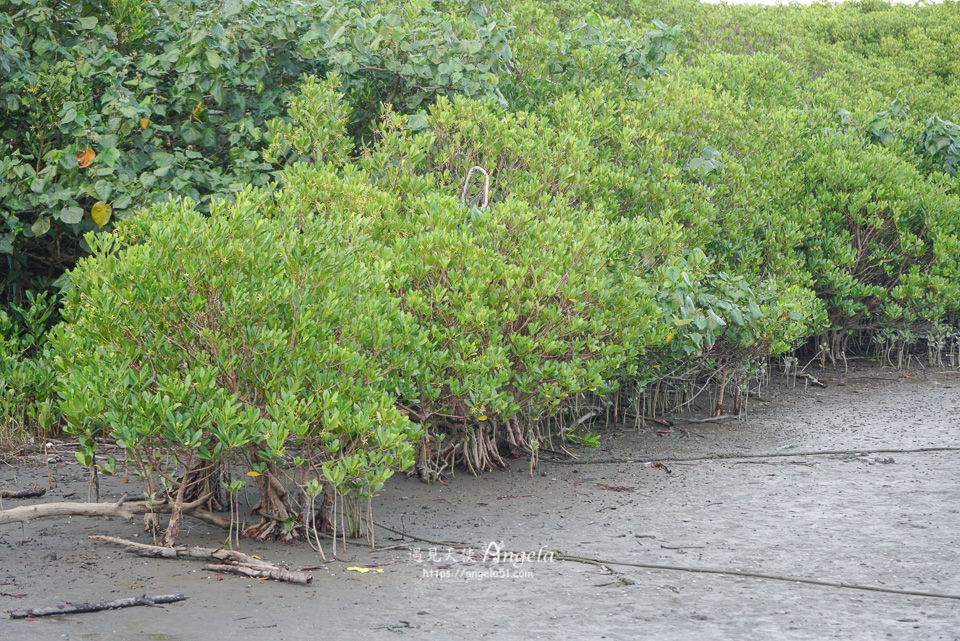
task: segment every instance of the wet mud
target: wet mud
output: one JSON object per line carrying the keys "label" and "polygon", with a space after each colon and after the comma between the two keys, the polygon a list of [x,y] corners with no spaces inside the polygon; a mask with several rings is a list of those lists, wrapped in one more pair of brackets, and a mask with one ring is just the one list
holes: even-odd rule
{"label": "wet mud", "polygon": [[[512,470],[475,477],[460,472],[445,485],[397,476],[375,501],[375,521],[434,542],[414,541],[380,528],[375,534],[379,552],[352,545],[325,564],[307,545],[241,543],[241,550],[296,569],[315,567],[313,584],[305,587],[204,572],[199,562],[139,558],[86,537],[98,533],[151,543],[139,522],[68,517],[0,527],[0,610],[183,592],[189,599],[183,603],[16,622],[0,614],[0,639],[395,639],[757,639],[960,639],[960,600],[895,593],[901,591],[960,596],[960,450],[960,417],[960,376],[955,372],[894,370],[868,366],[847,372],[816,372],[825,390],[777,377],[751,404],[747,420],[703,423],[674,422],[674,426],[612,427],[601,431],[601,448],[576,450],[580,459],[570,465],[544,461],[531,477],[527,461],[512,461]],[[58,486],[44,498],[3,502],[3,507],[87,497],[86,472],[66,457],[52,468]],[[48,482],[43,464],[0,467],[0,487],[11,490]],[[180,543],[216,547],[226,533],[187,517]],[[124,486],[121,476],[103,481],[103,501],[140,491],[134,482]],[[781,579],[636,567],[614,562],[758,574]],[[560,560],[551,551],[611,563],[598,565]],[[791,582],[791,578],[888,590],[892,592]]]}

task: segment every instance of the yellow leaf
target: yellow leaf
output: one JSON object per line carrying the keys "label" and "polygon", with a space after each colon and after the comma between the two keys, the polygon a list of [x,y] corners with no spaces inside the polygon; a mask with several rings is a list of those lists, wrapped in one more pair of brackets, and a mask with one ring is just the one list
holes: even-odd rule
{"label": "yellow leaf", "polygon": [[94,204],[91,210],[91,215],[94,221],[101,229],[110,221],[112,214],[112,207],[102,201],[99,201]]}
{"label": "yellow leaf", "polygon": [[477,417],[478,422],[479,421],[485,421],[489,418],[485,415],[482,414]]}
{"label": "yellow leaf", "polygon": [[384,571],[381,569],[377,569],[376,571],[377,573],[381,573]]}
{"label": "yellow leaf", "polygon": [[150,120],[149,119],[145,117],[140,119],[140,125],[142,129],[146,129],[150,124]]}
{"label": "yellow leaf", "polygon": [[88,148],[84,151],[77,154],[77,159],[79,163],[81,168],[87,167],[92,163],[96,156],[96,154],[93,150]]}
{"label": "yellow leaf", "polygon": [[666,342],[669,342],[674,336],[674,335],[671,331],[666,338]]}
{"label": "yellow leaf", "polygon": [[354,567],[349,567],[348,566],[347,571],[355,571],[361,573],[366,573],[370,572],[370,569],[361,567],[353,566]]}
{"label": "yellow leaf", "polygon": [[259,472],[254,471],[250,471],[245,474],[248,476],[253,477],[257,477],[261,475]]}
{"label": "yellow leaf", "polygon": [[199,101],[193,110],[192,115],[195,120],[199,120],[205,109],[205,105],[203,101]]}

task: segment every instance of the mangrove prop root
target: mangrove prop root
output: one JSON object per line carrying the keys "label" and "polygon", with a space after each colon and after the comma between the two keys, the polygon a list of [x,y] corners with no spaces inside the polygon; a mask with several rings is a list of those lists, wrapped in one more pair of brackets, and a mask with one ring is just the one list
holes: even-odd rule
{"label": "mangrove prop root", "polygon": [[35,608],[11,611],[10,619],[34,618],[47,616],[68,614],[87,613],[138,606],[155,606],[187,600],[187,597],[181,594],[174,595],[162,595],[153,597],[143,596],[127,598],[110,601],[100,601],[95,603],[67,604],[59,606]]}
{"label": "mangrove prop root", "polygon": [[[620,574],[609,566],[632,567],[644,569],[745,577],[834,588],[953,600],[960,600],[960,594],[927,592],[815,579],[752,572],[737,570],[640,563],[615,560],[609,560],[573,555],[557,550],[552,552],[554,560],[582,563],[605,568],[615,574]],[[468,544],[437,541],[418,536],[377,523],[376,526],[410,539],[435,545],[464,547],[474,549],[483,549],[483,546],[472,546]],[[516,552],[508,550],[498,549],[498,553],[517,556],[524,554],[536,557],[538,552]],[[621,580],[624,585],[629,584]]]}
{"label": "mangrove prop root", "polygon": [[292,513],[287,490],[280,480],[280,471],[272,463],[266,467],[263,473],[255,478],[260,497],[259,502],[252,512],[261,516],[261,521],[246,528],[242,533],[241,537],[262,541],[274,539],[291,542],[299,538],[295,528],[287,529],[283,527]]}
{"label": "mangrove prop root", "polygon": [[35,487],[30,489],[16,491],[14,490],[0,490],[0,498],[5,499],[13,499],[36,498],[44,496],[47,490],[44,488]]}
{"label": "mangrove prop root", "polygon": [[[125,546],[125,550],[143,557],[158,558],[182,558],[206,560],[217,562],[204,568],[219,572],[229,572],[257,578],[270,578],[280,581],[301,584],[308,584],[312,582],[313,576],[305,572],[287,570],[267,561],[233,550],[219,548],[185,547],[187,546],[169,547],[156,546],[103,535],[90,535],[91,540]],[[222,568],[232,568],[227,570]]]}
{"label": "mangrove prop root", "polygon": [[[8,509],[0,512],[0,525],[11,523],[24,523],[41,518],[65,516],[118,517],[129,520],[140,514],[170,513],[173,506],[166,503],[154,503],[148,506],[144,501],[126,502],[125,497],[114,503],[83,503],[63,502],[39,504]],[[229,520],[202,509],[206,499],[202,498],[197,501],[183,505],[183,513],[215,526],[228,529],[230,525]]]}

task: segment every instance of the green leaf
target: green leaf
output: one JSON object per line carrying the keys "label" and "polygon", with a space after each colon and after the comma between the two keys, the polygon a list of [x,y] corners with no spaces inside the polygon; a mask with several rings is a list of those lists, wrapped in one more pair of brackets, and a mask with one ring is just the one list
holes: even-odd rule
{"label": "green leaf", "polygon": [[740,326],[744,325],[744,320],[741,313],[738,308],[734,307],[729,310],[731,320],[735,325]]}
{"label": "green leaf", "polygon": [[209,34],[209,33],[206,29],[201,27],[192,33],[190,39],[190,45],[195,45],[204,40]]}
{"label": "green leaf", "polygon": [[409,116],[408,123],[408,129],[412,131],[421,131],[430,127],[426,114],[422,113],[417,113]]}
{"label": "green leaf", "polygon": [[207,49],[206,55],[208,62],[214,69],[218,68],[221,64],[222,60],[219,54],[215,50],[211,49]]}
{"label": "green leaf", "polygon": [[240,0],[227,0],[224,5],[222,14],[224,18],[228,18],[233,16],[239,13],[242,9],[242,5]]}
{"label": "green leaf", "polygon": [[196,123],[186,123],[181,130],[181,135],[184,142],[188,145],[200,145],[203,141],[204,130]]}
{"label": "green leaf", "polygon": [[75,453],[75,457],[79,464],[84,467],[90,467],[93,459],[91,453],[85,450],[77,450]]}
{"label": "green leaf", "polygon": [[94,187],[94,190],[98,198],[102,201],[108,201],[112,195],[113,189],[113,185],[106,180],[101,179],[97,181]]}
{"label": "green leaf", "polygon": [[120,157],[120,151],[115,147],[108,147],[102,151],[98,158],[100,164],[105,165],[112,168]]}
{"label": "green leaf", "polygon": [[78,224],[83,219],[84,210],[78,206],[69,206],[62,209],[60,215],[60,220],[65,223],[70,224]]}
{"label": "green leaf", "polygon": [[81,29],[88,30],[95,28],[98,23],[98,18],[93,16],[79,18],[79,22]]}
{"label": "green leaf", "polygon": [[45,234],[49,231],[51,226],[50,219],[48,216],[41,216],[31,227],[33,234],[37,237],[43,236]]}

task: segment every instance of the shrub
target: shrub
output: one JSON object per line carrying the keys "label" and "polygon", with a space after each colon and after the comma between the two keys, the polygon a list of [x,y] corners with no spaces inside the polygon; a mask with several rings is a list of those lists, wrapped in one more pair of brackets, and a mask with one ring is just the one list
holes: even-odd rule
{"label": "shrub", "polygon": [[47,341],[47,330],[57,316],[52,298],[46,294],[27,292],[28,304],[11,306],[9,315],[0,309],[0,452],[12,452],[27,444],[34,444],[57,431],[60,421],[60,414],[55,390],[56,378]]}
{"label": "shrub", "polygon": [[[17,281],[29,288],[47,285],[87,250],[82,237],[131,216],[137,207],[177,194],[188,196],[205,212],[213,195],[230,195],[245,186],[271,183],[274,167],[261,156],[269,138],[266,122],[284,116],[284,103],[302,74],[339,73],[348,102],[352,130],[361,137],[384,103],[400,110],[414,110],[438,96],[453,93],[496,97],[499,75],[509,56],[510,26],[500,27],[493,10],[480,3],[454,0],[444,12],[425,0],[392,6],[358,0],[333,0],[306,5],[278,2],[167,0],[147,6],[126,0],[11,0],[0,20],[0,123],[0,208],[0,254],[11,254]],[[38,264],[51,265],[49,280],[39,277]]]}
{"label": "shrub", "polygon": [[[345,217],[363,221],[370,240],[364,256],[371,269],[379,265],[391,293],[422,330],[421,344],[409,346],[409,357],[393,376],[398,403],[420,424],[437,428],[428,435],[451,434],[439,457],[442,462],[463,465],[474,471],[504,466],[497,448],[506,443],[518,453],[539,440],[538,423],[559,412],[561,402],[571,395],[602,387],[618,373],[629,369],[636,353],[657,340],[656,312],[641,271],[613,261],[626,227],[607,224],[602,212],[575,215],[561,207],[534,208],[515,198],[480,210],[429,188],[405,194],[383,189],[367,174],[348,168],[340,178],[329,168],[296,167],[285,173],[286,187],[276,200],[280,208],[338,220]],[[420,453],[421,472],[425,477],[432,458]]]}
{"label": "shrub", "polygon": [[[831,357],[841,357],[849,342],[874,343],[884,359],[910,341],[925,340],[933,361],[953,346],[960,301],[960,196],[957,191],[957,15],[951,6],[898,8],[873,0],[836,7],[710,7],[690,0],[517,2],[505,7],[468,2],[325,0],[308,5],[199,0],[146,6],[126,0],[11,0],[16,10],[0,16],[0,110],[3,114],[0,250],[10,267],[5,281],[21,312],[2,334],[9,349],[31,356],[5,359],[6,385],[38,418],[50,402],[42,344],[30,327],[20,285],[52,289],[59,270],[89,246],[95,256],[79,265],[55,344],[69,431],[81,437],[80,461],[97,469],[93,436],[110,433],[125,445],[152,498],[170,494],[179,503],[205,494],[234,470],[255,475],[264,519],[248,535],[295,536],[330,523],[337,504],[350,514],[352,533],[364,529],[360,506],[393,471],[411,466],[426,480],[455,465],[476,471],[504,465],[504,454],[530,456],[582,406],[632,407],[639,418],[650,388],[716,385],[718,414],[732,388],[737,411],[760,361],[825,333]],[[131,217],[135,208],[173,195],[189,197]],[[317,519],[312,502],[325,497]]]}
{"label": "shrub", "polygon": [[960,126],[940,118],[936,114],[925,122],[924,128],[920,135],[919,142],[921,154],[934,163],[940,165],[945,172],[951,176],[956,177],[960,166]]}
{"label": "shrub", "polygon": [[[879,147],[862,148],[841,137],[829,137],[803,163],[804,193],[815,222],[803,247],[809,272],[814,276],[816,293],[825,301],[834,341],[842,341],[846,333],[889,327],[915,327],[922,323],[950,317],[960,308],[960,266],[952,252],[960,237],[960,200],[927,183],[912,166]],[[832,353],[839,355],[842,345],[836,344]]]}
{"label": "shrub", "polygon": [[[308,522],[302,499],[289,495],[282,482],[288,473],[301,489],[326,484],[328,498],[335,492],[355,503],[377,491],[394,470],[410,466],[417,430],[393,405],[391,372],[404,365],[404,350],[418,343],[417,325],[394,299],[382,295],[384,277],[366,268],[351,246],[365,242],[357,223],[285,214],[267,206],[269,194],[245,189],[232,205],[215,201],[210,217],[202,216],[190,201],[161,206],[119,227],[117,234],[91,239],[93,253],[70,274],[74,284],[63,311],[66,321],[55,334],[67,431],[92,444],[92,436],[109,435],[125,448],[151,499],[158,500],[164,491],[179,505],[222,468],[218,463],[242,461],[241,471],[256,477],[264,522],[247,530],[249,536],[295,536],[297,526],[329,527],[331,502],[325,506],[326,521]],[[178,519],[176,512],[164,539],[169,543],[177,537]],[[84,463],[93,464],[93,452],[80,452]]]}

